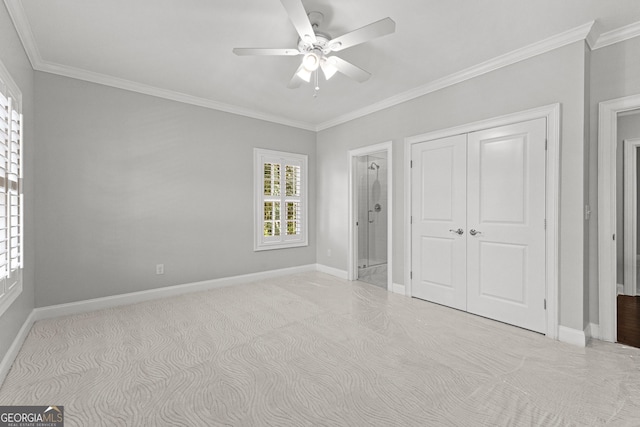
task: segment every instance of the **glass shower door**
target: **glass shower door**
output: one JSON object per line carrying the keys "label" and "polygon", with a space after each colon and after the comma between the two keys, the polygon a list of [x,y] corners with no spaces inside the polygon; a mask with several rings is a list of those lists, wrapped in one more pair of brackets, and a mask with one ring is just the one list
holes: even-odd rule
{"label": "glass shower door", "polygon": [[386,182],[387,172],[386,153],[382,153],[360,157],[357,164],[358,190],[358,279],[382,286],[386,286],[387,242],[387,187]]}

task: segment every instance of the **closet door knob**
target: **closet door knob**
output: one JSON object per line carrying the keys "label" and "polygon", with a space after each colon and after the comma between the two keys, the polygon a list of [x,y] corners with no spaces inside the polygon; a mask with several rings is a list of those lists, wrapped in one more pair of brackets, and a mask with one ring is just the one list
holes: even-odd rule
{"label": "closet door knob", "polygon": [[478,234],[481,234],[481,232],[474,229],[472,229],[468,232],[473,236],[474,236]]}
{"label": "closet door knob", "polygon": [[460,228],[456,230],[452,229],[448,230],[451,232],[459,235],[461,235],[465,232]]}

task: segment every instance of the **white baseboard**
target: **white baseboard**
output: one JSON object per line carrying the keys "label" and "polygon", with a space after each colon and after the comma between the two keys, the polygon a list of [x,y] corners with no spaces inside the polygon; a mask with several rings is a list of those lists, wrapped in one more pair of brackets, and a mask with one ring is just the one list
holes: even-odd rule
{"label": "white baseboard", "polygon": [[148,290],[93,299],[38,308],[34,309],[34,320],[40,320],[81,313],[120,306],[133,304],[146,301],[213,289],[293,274],[305,272],[316,271],[316,264],[311,264],[302,266],[229,277]]}
{"label": "white baseboard", "polygon": [[582,347],[585,347],[587,342],[587,336],[585,332],[589,327],[588,325],[583,331],[570,328],[563,326],[559,326],[559,335],[558,337],[559,341],[575,345]]}
{"label": "white baseboard", "polygon": [[10,370],[13,363],[35,321],[35,316],[33,310],[23,324],[17,335],[0,363],[0,387]]}
{"label": "white baseboard", "polygon": [[[28,316],[9,349],[0,363],[0,386],[8,373],[22,345],[35,321],[126,305],[189,293],[203,291],[266,279],[304,272],[317,271],[332,275],[348,281],[348,275],[346,271],[319,264],[310,264],[301,266],[210,280],[112,296],[44,307],[36,308]],[[559,328],[559,340],[568,343],[585,347],[588,336],[599,337],[599,327],[595,324],[589,324],[584,332],[561,326]],[[402,295],[406,295],[406,289],[404,285],[394,283],[392,291]]]}
{"label": "white baseboard", "polygon": [[76,314],[102,309],[138,303],[151,300],[224,287],[293,274],[320,270],[316,264],[310,264],[301,266],[268,271],[217,279],[160,288],[81,301],[44,307],[34,308],[24,323],[7,352],[0,363],[0,386],[1,386],[13,363],[22,345],[35,321]]}
{"label": "white baseboard", "polygon": [[345,280],[348,280],[348,275],[347,271],[342,270],[331,267],[321,264],[316,264],[316,270],[320,272],[328,274]]}
{"label": "white baseboard", "polygon": [[617,284],[617,295],[623,295],[624,293],[624,285],[622,284]]}
{"label": "white baseboard", "polygon": [[587,338],[600,339],[599,326],[599,324],[593,323],[589,323],[588,326],[588,330],[589,334]]}
{"label": "white baseboard", "polygon": [[405,285],[394,283],[393,282],[393,287],[392,292],[397,294],[406,295],[406,290]]}

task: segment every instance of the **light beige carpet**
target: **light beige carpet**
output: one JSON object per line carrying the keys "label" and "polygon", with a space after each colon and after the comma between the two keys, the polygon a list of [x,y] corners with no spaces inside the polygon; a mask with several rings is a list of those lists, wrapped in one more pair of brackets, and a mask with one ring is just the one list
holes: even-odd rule
{"label": "light beige carpet", "polygon": [[596,341],[586,349],[560,343],[537,334],[419,300],[391,294],[372,285],[341,280],[319,273],[310,273],[39,322],[35,324],[0,392],[0,404],[65,405],[66,426],[219,426],[281,425],[292,426],[420,426],[435,425],[504,426],[537,425],[551,426],[640,425],[640,350]]}

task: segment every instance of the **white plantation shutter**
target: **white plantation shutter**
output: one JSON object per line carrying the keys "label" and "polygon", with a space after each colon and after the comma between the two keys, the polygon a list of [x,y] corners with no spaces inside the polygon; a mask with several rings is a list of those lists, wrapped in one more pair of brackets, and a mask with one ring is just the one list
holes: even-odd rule
{"label": "white plantation shutter", "polygon": [[22,117],[19,106],[20,94],[0,62],[0,316],[6,310],[22,291],[23,243],[23,207],[22,182],[23,167],[22,162],[22,146],[23,142]]}
{"label": "white plantation shutter", "polygon": [[305,155],[260,149],[254,149],[255,235],[254,250],[262,250],[302,246],[307,246],[307,208],[306,204],[307,190],[307,156]]}
{"label": "white plantation shutter", "polygon": [[22,198],[22,142],[22,115],[13,110],[11,116],[11,134],[9,150],[8,169],[7,177],[8,187],[9,213],[10,239],[9,250],[10,262],[9,266],[11,275],[17,270],[22,268],[22,209],[23,205]]}
{"label": "white plantation shutter", "polygon": [[9,130],[10,115],[9,110],[9,99],[2,93],[0,93],[0,187],[1,191],[0,196],[0,279],[2,282],[0,291],[4,295],[6,278],[9,270],[8,265],[8,256],[9,234],[7,212],[8,214],[7,193],[7,171],[8,143],[10,135]]}

